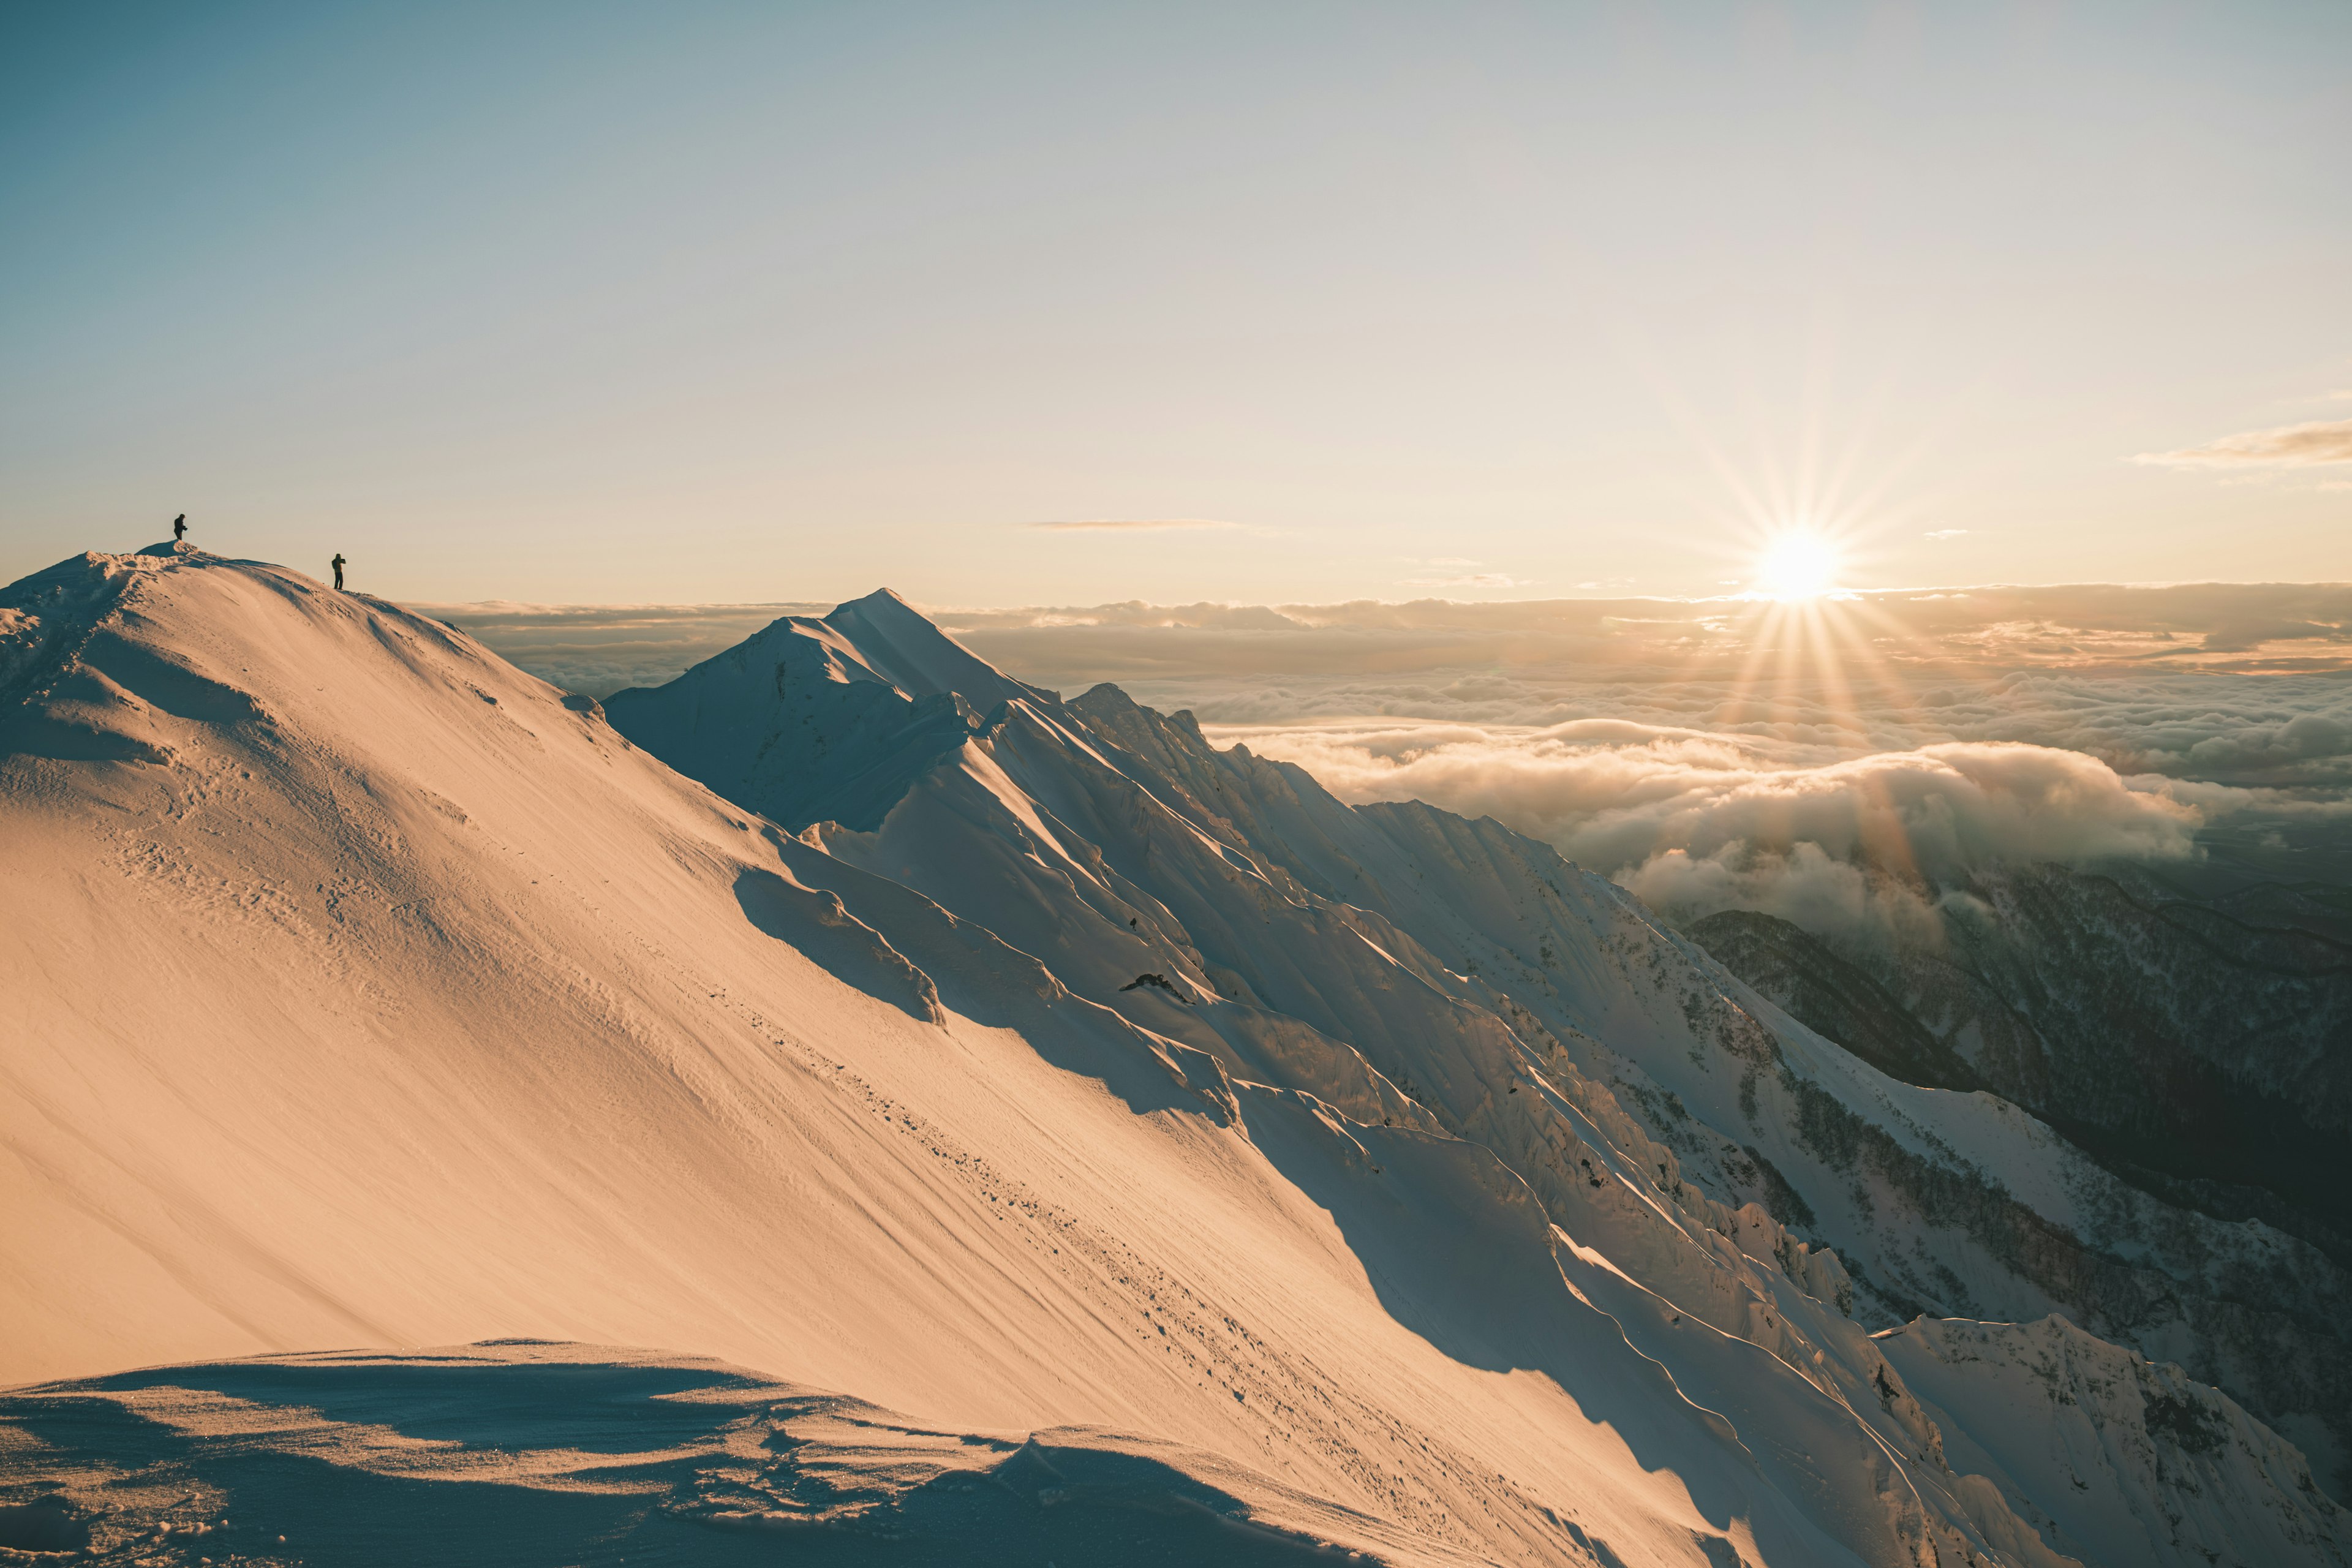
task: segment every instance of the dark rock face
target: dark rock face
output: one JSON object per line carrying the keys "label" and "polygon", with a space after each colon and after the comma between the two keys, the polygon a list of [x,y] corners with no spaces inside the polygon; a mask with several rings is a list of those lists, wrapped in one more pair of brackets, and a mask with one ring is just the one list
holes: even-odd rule
{"label": "dark rock face", "polygon": [[1951,967],[1978,976],[2017,1019],[2021,1046],[2031,1030],[2048,1087],[2033,1107],[2104,1155],[2132,1162],[2174,1178],[2257,1187],[2325,1215],[2339,1231],[2352,1227],[2344,1139],[2352,1132],[2352,949],[2312,931],[2263,928],[2141,877],[2126,881],[2053,867],[2031,867],[1983,879],[1990,920],[1959,922]]}
{"label": "dark rock face", "polygon": [[1912,1015],[1901,999],[1862,966],[1839,956],[1827,944],[1788,921],[1755,911],[1728,910],[1687,927],[1687,933],[1713,956],[1791,1015],[1891,1076],[1924,1086],[1968,1090],[1982,1087],[1973,1068],[1950,1045]]}
{"label": "dark rock face", "polygon": [[[2154,882],[2035,865],[1986,874],[1970,886],[1968,911],[1946,919],[1942,941],[1876,952],[1815,936],[1768,914],[1730,910],[1694,922],[1687,934],[1783,1009],[1896,1078],[1936,1088],[1987,1089],[2024,1107],[2126,1178],[2171,1201],[2229,1218],[2257,1217],[2352,1260],[2352,952],[2331,931],[2307,929],[2328,912],[2290,889],[2251,889],[2226,901],[2198,900]],[[2260,925],[2248,916],[2305,915],[2297,924]]]}

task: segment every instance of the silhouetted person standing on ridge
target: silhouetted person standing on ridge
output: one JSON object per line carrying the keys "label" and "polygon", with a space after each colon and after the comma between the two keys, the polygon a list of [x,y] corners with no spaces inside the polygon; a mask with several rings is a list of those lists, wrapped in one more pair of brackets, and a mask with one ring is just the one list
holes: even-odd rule
{"label": "silhouetted person standing on ridge", "polygon": [[184,541],[186,531],[185,514],[184,512],[175,518],[173,526],[175,543]]}
{"label": "silhouetted person standing on ridge", "polygon": [[345,559],[339,551],[331,563],[334,576],[334,588],[341,592],[344,587],[344,574]]}

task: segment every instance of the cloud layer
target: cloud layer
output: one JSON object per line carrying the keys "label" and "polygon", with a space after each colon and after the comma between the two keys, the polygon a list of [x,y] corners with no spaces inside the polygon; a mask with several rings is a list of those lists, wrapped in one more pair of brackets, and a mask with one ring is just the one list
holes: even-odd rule
{"label": "cloud layer", "polygon": [[[1264,605],[1118,604],[929,611],[977,651],[1023,678],[1074,689],[1108,679],[1223,718],[1280,720],[1353,708],[1357,715],[1392,712],[1382,687],[1405,682],[1414,701],[1448,704],[1487,687],[1512,694],[1469,715],[1544,723],[1542,692],[1574,692],[1596,683],[1759,682],[1793,688],[1830,648],[1850,685],[1932,692],[1937,681],[1977,681],[2011,671],[2268,673],[2352,670],[2352,584],[2086,585],[1885,591],[1849,595],[1811,612],[1781,613],[1748,601],[1615,598]],[[666,680],[784,613],[823,614],[822,604],[572,606],[493,603],[416,605],[472,630],[523,666],[590,693]],[[1367,690],[1350,700],[1325,689],[1343,674],[1367,678]],[[1304,681],[1294,708],[1284,688]]]}
{"label": "cloud layer", "polygon": [[1867,939],[1899,924],[1924,928],[1936,904],[1961,895],[1972,873],[2005,862],[2189,862],[2200,856],[2199,830],[2223,819],[2342,814],[2337,793],[2239,786],[2121,773],[2098,758],[2061,746],[2012,741],[1947,742],[1823,759],[1817,741],[1662,726],[1619,719],[1582,719],[1534,731],[1433,722],[1213,731],[1216,737],[1302,766],[1349,801],[1421,798],[1471,816],[1489,816],[1550,842],[1570,858],[1620,880],[1670,916],[1688,920],[1729,908],[1763,909],[1816,931]]}
{"label": "cloud layer", "polygon": [[2294,467],[2352,463],[2352,420],[2311,422],[2228,436],[2199,447],[2168,452],[2140,455],[2135,461],[2173,467]]}
{"label": "cloud layer", "polygon": [[1240,528],[1240,524],[1230,521],[1202,519],[1144,519],[1140,520],[1086,520],[1037,521],[1022,525],[1031,530],[1048,531],[1151,531],[1179,530],[1227,530]]}

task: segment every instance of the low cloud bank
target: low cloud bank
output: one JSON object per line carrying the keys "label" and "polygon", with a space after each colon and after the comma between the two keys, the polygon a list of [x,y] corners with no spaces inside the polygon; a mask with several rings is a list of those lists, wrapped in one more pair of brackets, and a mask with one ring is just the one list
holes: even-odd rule
{"label": "low cloud bank", "polygon": [[1619,880],[1668,916],[1685,921],[1730,908],[1762,910],[1823,933],[1866,942],[1931,932],[1939,909],[1963,900],[1972,873],[2005,862],[2187,862],[2199,857],[2199,829],[2225,817],[2342,814],[2341,801],[2147,774],[2126,775],[2079,751],[2011,742],[1953,742],[1807,763],[1799,746],[1705,731],[1590,719],[1531,731],[1430,724],[1381,728],[1349,726],[1226,732],[1260,753],[1299,763],[1346,800],[1422,799],[1474,816],[1489,816],[1552,843],[1570,858]]}
{"label": "low cloud bank", "polygon": [[1022,526],[1035,531],[1069,532],[1147,531],[1193,530],[1230,530],[1241,528],[1239,523],[1219,520],[1171,518],[1167,519],[1049,521],[1030,522]]}
{"label": "low cloud bank", "polygon": [[[1286,605],[1116,604],[994,609],[924,608],[982,656],[1031,681],[1076,690],[1104,679],[1205,704],[1266,693],[1255,719],[1304,717],[1276,707],[1288,682],[1306,682],[1305,699],[1328,705],[1331,678],[1349,676],[1446,692],[1466,681],[1494,682],[1496,700],[1540,700],[1544,691],[1613,680],[1652,685],[1783,678],[1831,648],[1852,686],[1929,691],[1938,680],[1985,679],[2017,670],[2252,673],[2352,670],[2352,584],[2090,585],[1871,591],[1791,613],[1742,600],[1581,599],[1460,603],[1443,599]],[[580,689],[663,682],[784,614],[824,614],[824,604],[574,606],[489,603],[415,605],[466,627],[525,667]]]}
{"label": "low cloud bank", "polygon": [[[2352,677],[2038,671],[1939,681],[1922,689],[1871,687],[1813,676],[1759,686],[1721,681],[1595,682],[1526,671],[1433,679],[1202,682],[1189,703],[1218,732],[1232,738],[1321,726],[1362,727],[1377,718],[1471,727],[1500,749],[1542,746],[1546,735],[1578,733],[1573,725],[1605,720],[1697,733],[1751,748],[1779,767],[1815,766],[1957,742],[2015,742],[2083,752],[2121,773],[2276,788],[2352,784]],[[1139,693],[1174,700],[1182,682],[1139,682]]]}
{"label": "low cloud bank", "polygon": [[1951,880],[2002,856],[2077,862],[2109,857],[2187,857],[2206,808],[2168,794],[2161,780],[2128,780],[2095,759],[2055,748],[2011,743],[1954,742],[1808,767],[1785,765],[1726,738],[1609,722],[1579,722],[1533,735],[1291,732],[1258,737],[1252,750],[1301,763],[1336,792],[1357,800],[1421,798],[1518,823],[1588,865],[1618,873],[1667,851],[1707,860],[1736,852],[1787,856],[1809,843],[1837,860],[1871,862],[1937,880]]}
{"label": "low cloud bank", "polygon": [[1598,598],[1463,603],[1446,600],[1263,605],[1119,604],[932,612],[982,655],[1034,679],[1192,679],[1221,673],[1260,679],[1370,672],[1544,669],[1589,680],[1611,677],[1649,681],[1728,679],[1834,649],[1852,679],[1917,680],[2034,668],[2265,672],[2352,669],[2352,584],[2102,584],[1871,591],[1793,609],[1752,601]]}

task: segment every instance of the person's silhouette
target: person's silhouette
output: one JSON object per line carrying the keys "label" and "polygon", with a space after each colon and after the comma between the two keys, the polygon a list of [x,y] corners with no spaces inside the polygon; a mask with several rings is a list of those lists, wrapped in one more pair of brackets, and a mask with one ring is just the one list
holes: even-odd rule
{"label": "person's silhouette", "polygon": [[185,513],[176,516],[173,525],[174,540],[176,542],[184,540],[186,531]]}
{"label": "person's silhouette", "polygon": [[344,574],[345,559],[339,551],[331,563],[334,575],[334,587],[339,591],[344,589]]}

